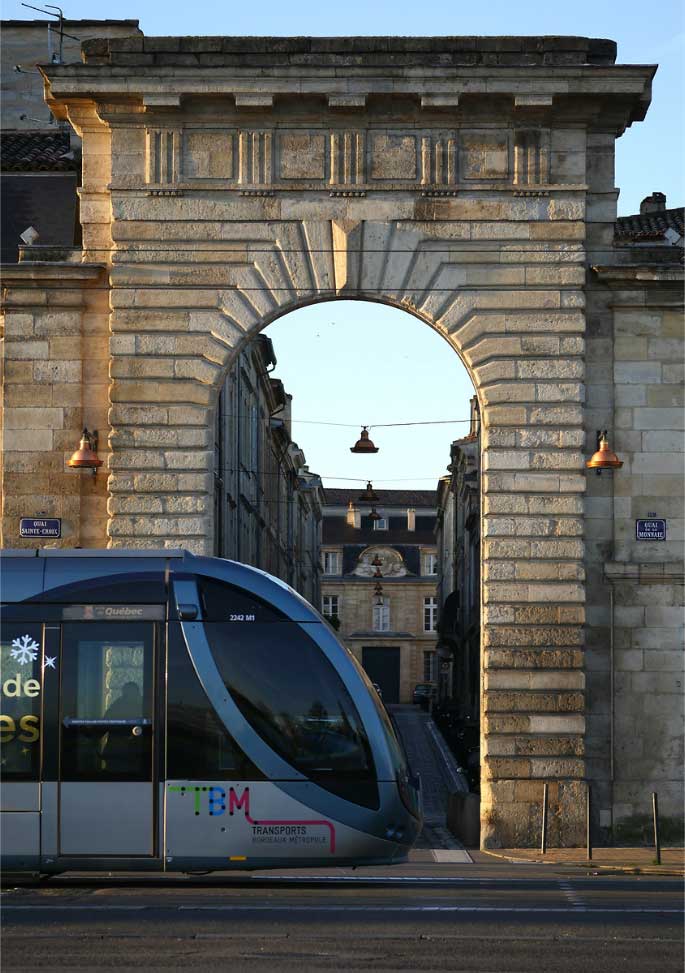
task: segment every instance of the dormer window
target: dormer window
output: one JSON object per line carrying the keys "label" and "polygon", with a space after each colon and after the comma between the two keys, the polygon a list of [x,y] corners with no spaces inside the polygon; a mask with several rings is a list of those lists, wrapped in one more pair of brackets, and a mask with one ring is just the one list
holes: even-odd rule
{"label": "dormer window", "polygon": [[381,517],[377,520],[373,520],[373,530],[377,531],[379,530],[383,530],[387,531],[389,528],[389,521],[387,517]]}
{"label": "dormer window", "polygon": [[323,571],[324,575],[340,575],[342,572],[342,560],[341,553],[336,551],[322,551]]}

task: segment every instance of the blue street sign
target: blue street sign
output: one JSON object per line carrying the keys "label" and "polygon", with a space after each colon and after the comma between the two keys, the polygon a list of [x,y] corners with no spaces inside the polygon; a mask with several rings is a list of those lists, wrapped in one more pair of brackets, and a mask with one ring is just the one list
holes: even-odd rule
{"label": "blue street sign", "polygon": [[30,538],[61,538],[61,519],[55,518],[42,519],[30,518],[20,518],[20,536]]}
{"label": "blue street sign", "polygon": [[636,540],[659,541],[665,541],[666,537],[666,519],[638,519],[636,522]]}

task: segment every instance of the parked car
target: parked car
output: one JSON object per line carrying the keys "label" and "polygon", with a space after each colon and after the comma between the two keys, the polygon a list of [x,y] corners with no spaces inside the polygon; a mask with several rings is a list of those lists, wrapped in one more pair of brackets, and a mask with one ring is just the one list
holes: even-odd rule
{"label": "parked car", "polygon": [[436,689],[434,685],[430,683],[421,683],[414,686],[412,701],[412,703],[421,705],[423,709],[427,709],[431,700],[435,698],[436,693]]}

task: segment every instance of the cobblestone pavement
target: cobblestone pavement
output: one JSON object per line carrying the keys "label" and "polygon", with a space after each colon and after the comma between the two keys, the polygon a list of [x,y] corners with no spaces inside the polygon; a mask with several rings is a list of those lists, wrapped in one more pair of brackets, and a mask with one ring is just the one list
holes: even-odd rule
{"label": "cobblestone pavement", "polygon": [[416,705],[394,705],[389,707],[402,738],[412,772],[420,774],[422,786],[424,813],[424,828],[415,846],[416,849],[459,849],[463,846],[451,835],[446,826],[448,791],[442,764],[428,730],[430,716]]}

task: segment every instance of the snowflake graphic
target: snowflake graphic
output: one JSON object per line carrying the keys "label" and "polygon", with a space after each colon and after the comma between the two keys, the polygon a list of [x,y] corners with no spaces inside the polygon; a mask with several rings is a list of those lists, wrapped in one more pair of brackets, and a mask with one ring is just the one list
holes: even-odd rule
{"label": "snowflake graphic", "polygon": [[12,640],[12,647],[10,651],[11,656],[19,662],[21,666],[32,663],[37,657],[39,646],[28,634]]}

